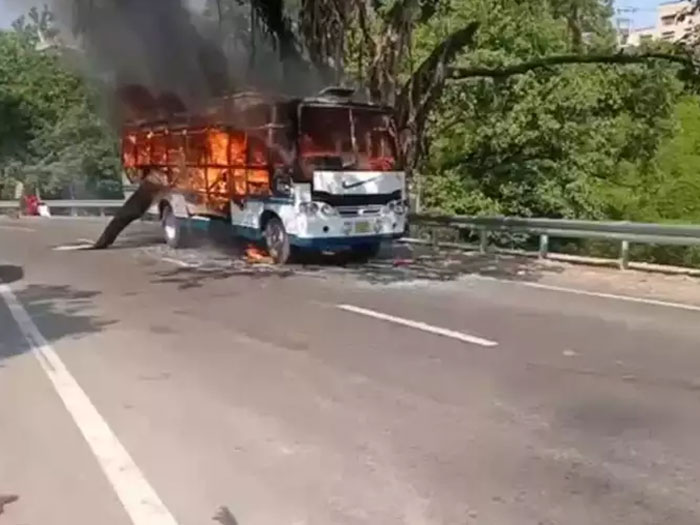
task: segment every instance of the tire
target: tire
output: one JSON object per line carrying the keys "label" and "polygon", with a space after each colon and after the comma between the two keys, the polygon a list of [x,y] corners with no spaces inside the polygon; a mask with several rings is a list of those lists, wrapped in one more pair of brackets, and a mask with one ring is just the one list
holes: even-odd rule
{"label": "tire", "polygon": [[181,225],[174,213],[170,205],[166,204],[162,210],[161,224],[162,224],[164,239],[167,245],[172,248],[175,249],[181,246],[182,231]]}
{"label": "tire", "polygon": [[145,176],[135,192],[131,195],[109,223],[98,240],[94,245],[94,249],[105,249],[112,245],[123,230],[134,221],[144,216],[155,200],[157,195],[164,188],[161,184],[162,180],[156,174],[152,173]]}
{"label": "tire", "polygon": [[272,217],[267,222],[264,229],[264,235],[265,245],[268,252],[275,264],[284,265],[289,261],[291,253],[291,249],[289,237],[281,220],[277,217]]}

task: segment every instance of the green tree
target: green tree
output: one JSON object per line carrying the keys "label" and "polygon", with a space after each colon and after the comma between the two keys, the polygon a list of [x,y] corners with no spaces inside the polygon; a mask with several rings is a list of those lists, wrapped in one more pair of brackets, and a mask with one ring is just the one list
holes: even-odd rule
{"label": "green tree", "polygon": [[51,27],[52,18],[49,12],[32,9],[27,17],[21,17],[13,26],[15,30],[0,32],[0,77],[5,79],[0,86],[0,188],[6,198],[12,196],[16,182],[20,181],[40,190],[44,196],[117,196],[121,195],[118,157],[114,137],[97,116],[94,105],[94,95],[81,77],[67,69],[55,53],[37,51],[36,46],[42,38],[50,38],[53,34]]}
{"label": "green tree", "polygon": [[658,220],[685,221],[700,224],[700,97],[693,95],[685,95],[675,107],[675,117],[676,125],[675,132],[663,142],[644,176],[638,178],[637,204],[636,209],[629,213],[630,218],[641,220]]}
{"label": "green tree", "polygon": [[[584,39],[572,27],[573,23],[555,3],[531,2],[525,6],[513,4],[481,13],[466,10],[462,15],[468,19],[480,18],[483,29],[477,37],[477,50],[461,57],[455,68],[462,79],[448,83],[431,119],[425,139],[426,161],[422,167],[424,207],[458,213],[499,213],[512,215],[603,218],[619,211],[610,199],[628,193],[628,177],[650,162],[661,140],[669,133],[674,102],[681,88],[674,66],[651,60],[643,65],[596,65],[609,59],[627,59],[628,55],[614,55],[615,43],[606,2],[590,2],[576,19]],[[570,56],[572,63],[566,66],[532,67],[536,63],[547,65],[553,56],[561,64]],[[429,49],[435,32],[425,35]],[[666,50],[647,50],[648,55]],[[592,64],[581,63],[592,57]]]}

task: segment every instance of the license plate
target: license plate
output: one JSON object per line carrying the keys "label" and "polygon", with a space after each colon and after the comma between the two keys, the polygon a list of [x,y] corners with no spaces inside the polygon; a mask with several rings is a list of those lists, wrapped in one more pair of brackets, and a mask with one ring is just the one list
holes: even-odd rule
{"label": "license plate", "polygon": [[357,222],[355,225],[355,233],[361,234],[368,233],[371,231],[370,224],[368,221],[360,221],[362,222]]}

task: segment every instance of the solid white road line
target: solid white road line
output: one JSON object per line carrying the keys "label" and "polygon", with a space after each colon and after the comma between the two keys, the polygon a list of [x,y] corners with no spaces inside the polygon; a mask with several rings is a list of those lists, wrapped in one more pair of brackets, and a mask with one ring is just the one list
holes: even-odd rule
{"label": "solid white road line", "polygon": [[513,284],[533,288],[585,296],[624,301],[628,302],[680,309],[691,311],[700,312],[700,306],[683,303],[672,302],[653,299],[591,291],[538,283],[495,278],[486,276],[471,276],[470,278],[481,280]]}
{"label": "solid white road line", "polygon": [[33,352],[88,444],[134,525],[177,525],[176,521],[114,433],[105,421],[54,350],[44,338],[8,285],[0,284],[0,295],[6,302],[21,331],[31,346]]}
{"label": "solid white road line", "polygon": [[349,305],[337,305],[336,307],[342,310],[390,322],[412,328],[461,341],[486,347],[495,347],[499,343],[492,341],[460,332],[434,326],[421,322],[402,318],[367,309]]}

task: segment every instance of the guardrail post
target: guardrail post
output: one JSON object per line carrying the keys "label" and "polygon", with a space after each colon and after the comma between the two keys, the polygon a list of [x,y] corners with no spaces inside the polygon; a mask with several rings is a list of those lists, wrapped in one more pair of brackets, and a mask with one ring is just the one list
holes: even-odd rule
{"label": "guardrail post", "polygon": [[539,257],[542,259],[546,259],[548,255],[549,241],[549,235],[545,234],[540,234],[539,241]]}
{"label": "guardrail post", "polygon": [[487,252],[488,246],[488,232],[485,228],[481,228],[479,231],[480,245],[480,251],[483,255]]}
{"label": "guardrail post", "polygon": [[628,269],[629,263],[629,241],[623,240],[621,243],[620,253],[619,266],[622,271]]}
{"label": "guardrail post", "polygon": [[78,216],[78,212],[77,208],[73,207],[71,207],[70,210],[70,216],[72,217],[76,217]]}
{"label": "guardrail post", "polygon": [[438,239],[438,232],[437,228],[431,228],[430,232],[430,236],[431,244],[434,249],[437,249],[439,244]]}

